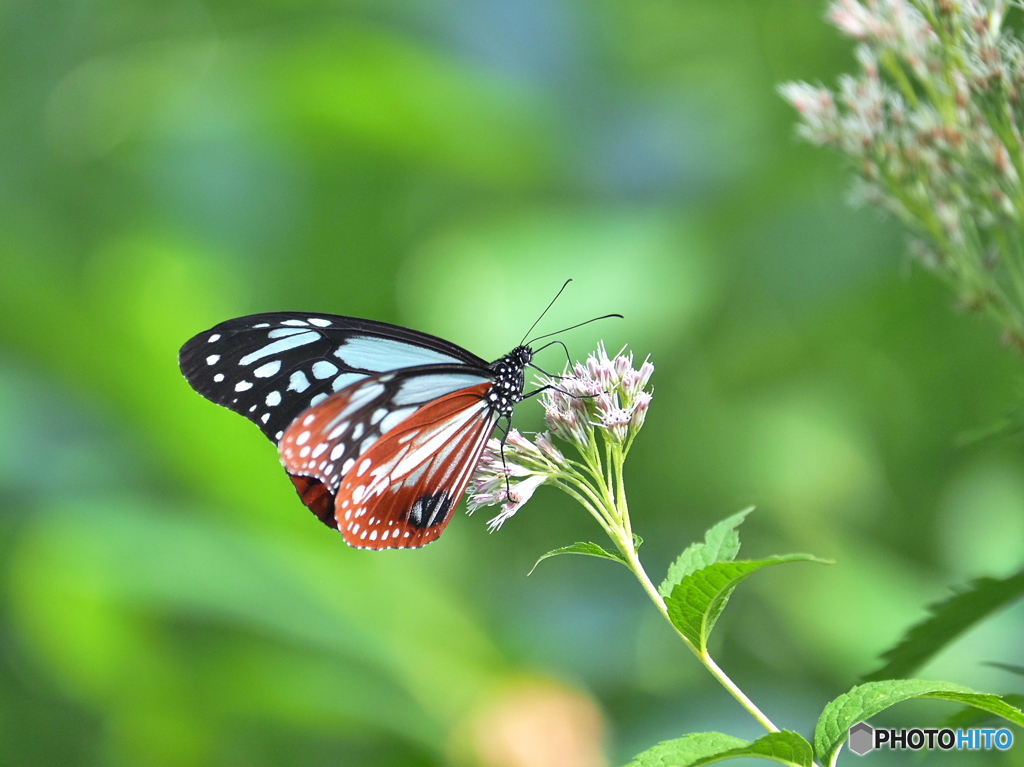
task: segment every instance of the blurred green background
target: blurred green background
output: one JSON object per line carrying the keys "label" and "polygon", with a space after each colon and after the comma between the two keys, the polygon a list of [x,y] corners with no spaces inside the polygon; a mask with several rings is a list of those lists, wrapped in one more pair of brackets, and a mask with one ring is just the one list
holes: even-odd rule
{"label": "blurred green background", "polygon": [[[540,327],[545,332],[614,310],[627,316],[564,335],[575,357],[602,339],[653,356],[657,397],[628,467],[631,507],[652,578],[710,524],[753,503],[759,508],[743,529],[747,556],[803,549],[839,562],[832,568],[793,566],[758,575],[735,599],[714,637],[717,659],[779,725],[808,733],[821,705],[850,686],[949,586],[979,575],[1008,575],[1024,562],[1024,457],[1018,440],[956,448],[958,435],[992,424],[1014,400],[1021,364],[983,319],[957,313],[941,284],[908,264],[897,226],[845,203],[848,178],[836,158],[798,143],[775,83],[795,78],[830,82],[851,65],[850,46],[822,21],[823,5],[805,0],[405,0],[10,0],[0,6],[0,763],[16,765],[454,765],[587,767],[619,763],[656,741],[703,728],[756,737],[759,728],[686,653],[625,571],[599,559],[558,558],[525,575],[539,553],[599,534],[594,523],[565,497],[546,489],[496,535],[461,512],[440,541],[420,551],[374,553],[351,550],[298,503],[270,445],[251,424],[192,393],[176,369],[176,349],[193,334],[240,313],[300,309],[378,318],[442,335],[490,359],[510,350],[566,277],[576,280]],[[1024,604],[968,633],[920,674],[999,693],[1020,691],[1022,680],[982,662],[1024,663]],[[952,707],[897,708],[891,722],[936,724]],[[517,426],[540,428],[539,405],[520,405]],[[985,763],[1024,764],[1022,747],[1007,755],[977,755]],[[562,361],[553,347],[538,362],[555,369]]]}

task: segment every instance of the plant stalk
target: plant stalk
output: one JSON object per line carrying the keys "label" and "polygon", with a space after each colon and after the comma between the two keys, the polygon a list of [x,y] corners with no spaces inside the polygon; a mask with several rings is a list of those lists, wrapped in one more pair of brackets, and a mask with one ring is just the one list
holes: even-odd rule
{"label": "plant stalk", "polygon": [[726,690],[769,732],[780,732],[778,728],[731,679],[717,664],[706,650],[700,650],[672,624],[665,601],[652,582],[643,567],[633,544],[632,537],[623,534],[616,542],[628,565],[649,597],[680,638],[697,658]]}

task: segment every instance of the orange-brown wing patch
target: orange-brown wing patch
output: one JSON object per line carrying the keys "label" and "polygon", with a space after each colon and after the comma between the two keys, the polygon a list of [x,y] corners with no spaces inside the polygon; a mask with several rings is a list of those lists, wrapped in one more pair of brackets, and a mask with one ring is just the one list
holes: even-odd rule
{"label": "orange-brown wing patch", "polygon": [[335,498],[335,515],[346,541],[356,547],[376,549],[418,547],[435,540],[443,531],[462,495],[498,420],[484,399],[491,385],[486,383],[457,391],[424,405],[387,433],[363,455],[344,476]]}
{"label": "orange-brown wing patch", "polygon": [[312,477],[289,474],[289,477],[294,485],[301,500],[322,522],[332,528],[337,529],[338,525],[334,515],[334,496],[322,482]]}

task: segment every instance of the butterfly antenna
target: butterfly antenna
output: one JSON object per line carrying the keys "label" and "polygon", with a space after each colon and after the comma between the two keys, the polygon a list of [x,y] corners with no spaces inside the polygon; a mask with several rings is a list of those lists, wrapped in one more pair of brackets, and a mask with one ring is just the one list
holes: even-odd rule
{"label": "butterfly antenna", "polygon": [[519,344],[520,346],[524,344],[527,338],[535,327],[546,314],[564,291],[572,280],[570,277],[558,291],[555,296],[533,324],[531,326]]}
{"label": "butterfly antenna", "polygon": [[536,337],[527,343],[531,345],[537,341],[546,338],[589,324],[593,322],[609,318],[624,318],[621,314],[614,313],[594,318],[578,324],[550,333]]}

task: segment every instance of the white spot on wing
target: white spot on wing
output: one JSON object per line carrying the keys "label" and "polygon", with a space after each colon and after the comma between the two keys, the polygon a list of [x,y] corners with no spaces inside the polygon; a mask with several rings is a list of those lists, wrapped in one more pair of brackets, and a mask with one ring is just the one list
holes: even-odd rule
{"label": "white spot on wing", "polygon": [[283,338],[292,336],[307,332],[307,330],[300,328],[277,328],[268,332],[268,337],[273,339],[276,338]]}
{"label": "white spot on wing", "polygon": [[310,404],[311,407],[317,405],[329,396],[325,393],[321,393],[316,395],[311,399]]}
{"label": "white spot on wing", "polygon": [[281,322],[282,325],[297,326],[307,326],[308,324],[306,321],[297,319],[288,319]]}
{"label": "white spot on wing", "polygon": [[309,318],[308,321],[310,324],[321,327],[326,327],[331,325],[331,321],[321,318]]}
{"label": "white spot on wing", "polygon": [[253,384],[250,382],[244,380],[237,383],[233,389],[237,392],[241,392],[246,391],[252,388]]}
{"label": "white spot on wing", "polygon": [[335,379],[332,385],[334,391],[338,391],[363,379],[365,376],[355,373],[344,373]]}
{"label": "white spot on wing", "polygon": [[360,387],[349,399],[347,406],[342,410],[339,416],[344,417],[354,412],[367,404],[377,397],[385,391],[385,387],[381,384],[374,382]]}
{"label": "white spot on wing", "polygon": [[312,433],[308,430],[304,430],[306,431],[301,432],[295,441],[297,445],[304,445],[309,439]]}
{"label": "white spot on wing", "polygon": [[215,354],[207,357],[206,361],[208,365],[213,365],[217,363],[220,359],[220,355]]}
{"label": "white spot on wing", "polygon": [[217,341],[221,338],[221,334],[212,334],[208,339],[208,343],[213,343]]}
{"label": "white spot on wing", "polygon": [[225,377],[224,374],[219,373],[214,376],[213,380],[218,383],[223,381]]}
{"label": "white spot on wing", "polygon": [[[249,365],[262,358],[282,353],[316,341],[321,337],[317,332],[303,332],[274,341],[241,358],[238,364]],[[272,331],[267,335],[271,335],[278,331]]]}
{"label": "white spot on wing", "polygon": [[332,363],[325,360],[319,360],[313,364],[312,369],[313,376],[318,379],[326,379],[337,373],[338,367]]}
{"label": "white spot on wing", "polygon": [[273,391],[267,395],[266,400],[266,405],[272,407],[277,406],[282,400],[281,393],[278,391]]}
{"label": "white spot on wing", "polygon": [[289,382],[288,390],[299,392],[301,393],[310,387],[310,384],[306,376],[303,371],[297,370],[291,374]]}
{"label": "white spot on wing", "polygon": [[382,434],[392,429],[403,421],[416,411],[417,407],[409,407],[393,411],[382,420],[380,424],[380,430]]}
{"label": "white spot on wing", "polygon": [[281,368],[281,360],[274,360],[260,366],[253,371],[254,376],[261,378],[267,378],[276,374]]}

